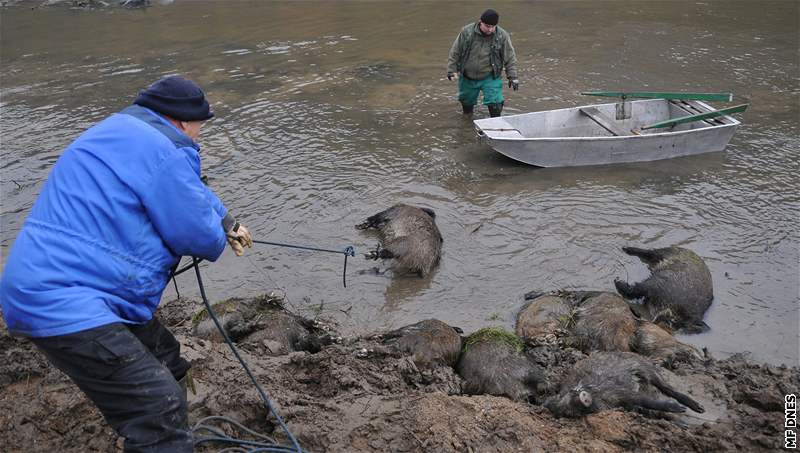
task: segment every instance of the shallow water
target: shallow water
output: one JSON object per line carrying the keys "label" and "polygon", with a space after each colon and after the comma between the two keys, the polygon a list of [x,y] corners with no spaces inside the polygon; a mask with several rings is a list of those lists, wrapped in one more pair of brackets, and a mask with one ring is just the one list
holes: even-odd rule
{"label": "shallow water", "polygon": [[[614,277],[637,280],[648,276],[645,266],[620,251],[621,246],[687,246],[705,258],[714,277],[715,301],[706,316],[711,332],[682,338],[719,356],[749,350],[757,360],[798,365],[798,144],[798,2],[496,2],[502,26],[513,33],[522,84],[518,92],[507,93],[507,114],[594,103],[577,93],[587,90],[732,91],[737,103],[752,103],[726,152],[650,163],[571,169],[539,169],[517,164],[480,145],[454,99],[455,85],[444,78],[447,51],[460,27],[482,12],[480,3],[330,2],[176,2],[143,10],[43,7],[36,0],[0,9],[0,113],[2,117],[0,246],[5,257],[49,170],[63,148],[85,128],[130,103],[137,92],[162,75],[181,73],[203,85],[218,117],[205,126],[202,137],[204,168],[215,190],[258,239],[339,248],[352,244],[362,254],[377,241],[352,227],[365,217],[400,201],[434,208],[445,241],[442,264],[428,280],[357,274],[376,265],[359,257],[348,262],[348,288],[341,288],[341,257],[259,245],[243,259],[228,253],[202,270],[211,299],[254,295],[278,288],[301,313],[334,316],[347,332],[368,332],[435,317],[470,331],[490,324],[509,327],[526,291],[577,288],[612,290]],[[181,295],[197,296],[195,279],[188,273],[178,278]],[[176,294],[170,285],[165,301]]]}

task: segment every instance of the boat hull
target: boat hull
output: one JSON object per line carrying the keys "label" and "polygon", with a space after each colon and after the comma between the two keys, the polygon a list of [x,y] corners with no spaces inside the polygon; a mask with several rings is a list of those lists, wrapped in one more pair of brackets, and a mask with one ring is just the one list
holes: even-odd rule
{"label": "boat hull", "polygon": [[[713,152],[724,151],[740,123],[727,115],[721,124],[704,124],[687,129],[638,135],[571,137],[524,137],[521,129],[527,114],[504,117],[490,118],[475,121],[476,130],[481,140],[498,152],[512,159],[528,164],[543,167],[562,167],[600,165],[623,163],[653,161]],[[568,117],[580,108],[557,110],[558,116]],[[711,110],[709,106],[699,103]]]}

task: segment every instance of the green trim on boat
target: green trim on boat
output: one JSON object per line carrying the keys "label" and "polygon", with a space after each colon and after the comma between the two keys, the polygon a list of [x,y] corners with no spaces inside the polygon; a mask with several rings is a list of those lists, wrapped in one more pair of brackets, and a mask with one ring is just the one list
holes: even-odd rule
{"label": "green trim on boat", "polygon": [[716,101],[731,102],[734,96],[730,93],[710,93],[668,92],[623,92],[601,91],[595,91],[593,92],[582,92],[579,94],[584,95],[608,97],[620,97],[624,99],[631,98],[665,99],[686,100],[693,100]]}
{"label": "green trim on boat", "polygon": [[679,124],[698,121],[707,119],[745,111],[749,104],[744,104],[736,106],[699,114],[686,116],[655,123],[641,127],[641,130],[669,127]]}

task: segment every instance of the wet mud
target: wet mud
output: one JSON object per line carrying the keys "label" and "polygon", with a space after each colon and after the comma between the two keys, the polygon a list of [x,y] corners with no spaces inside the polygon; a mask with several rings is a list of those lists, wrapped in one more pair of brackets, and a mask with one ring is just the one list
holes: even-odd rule
{"label": "wet mud", "polygon": [[[783,395],[800,391],[799,369],[751,363],[742,353],[720,361],[712,359],[676,364],[667,375],[669,385],[691,397],[707,410],[702,414],[688,413],[655,417],[615,408],[576,418],[557,418],[540,403],[558,392],[560,384],[576,363],[588,357],[578,350],[553,343],[526,348],[527,359],[546,370],[545,380],[537,387],[538,394],[527,402],[496,396],[462,394],[464,381],[446,361],[428,361],[423,368],[414,363],[413,348],[389,347],[381,336],[338,339],[334,328],[318,320],[313,323],[337,341],[322,345],[318,352],[292,351],[268,355],[251,333],[238,344],[249,365],[304,448],[312,452],[391,452],[626,451],[773,451],[781,447],[783,432]],[[10,337],[2,324],[0,342],[3,358],[0,365],[0,445],[5,452],[30,451],[94,452],[119,451],[121,441],[106,424],[96,409],[65,376],[50,366],[30,342]],[[192,363],[196,394],[189,393],[190,424],[208,415],[227,415],[249,427],[275,436],[279,441],[288,442],[262,406],[258,395],[225,343],[197,337],[194,332],[201,303],[180,299],[164,304],[158,315],[182,343],[183,355]]]}

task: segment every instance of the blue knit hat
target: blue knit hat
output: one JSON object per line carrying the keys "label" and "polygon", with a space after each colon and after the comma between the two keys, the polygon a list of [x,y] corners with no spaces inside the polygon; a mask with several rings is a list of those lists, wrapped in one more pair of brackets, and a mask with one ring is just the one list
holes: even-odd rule
{"label": "blue knit hat", "polygon": [[159,113],[180,121],[202,121],[210,119],[214,116],[202,90],[194,83],[179,76],[170,76],[158,80],[145,90],[140,92],[134,103],[141,106],[146,107]]}

